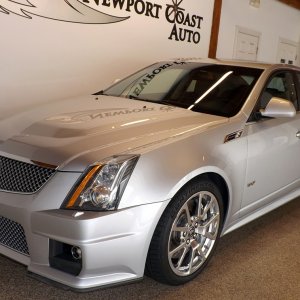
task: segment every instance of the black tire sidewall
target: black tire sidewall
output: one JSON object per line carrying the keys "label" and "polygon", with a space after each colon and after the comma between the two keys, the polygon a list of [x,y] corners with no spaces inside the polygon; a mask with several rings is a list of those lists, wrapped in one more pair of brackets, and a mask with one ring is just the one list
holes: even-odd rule
{"label": "black tire sidewall", "polygon": [[[160,243],[159,242],[160,248],[155,250],[160,252],[160,261],[159,259],[161,273],[160,276],[167,283],[173,285],[178,285],[183,284],[190,281],[198,275],[205,267],[213,254],[217,244],[222,228],[224,214],[223,211],[223,205],[222,196],[218,188],[214,183],[209,180],[203,180],[199,181],[195,181],[190,183],[181,190],[175,195],[162,216],[157,227],[159,231],[156,235],[159,235]],[[180,276],[174,273],[169,263],[168,256],[168,247],[170,232],[174,221],[179,211],[188,199],[200,191],[207,191],[211,193],[215,196],[217,200],[219,205],[220,221],[217,237],[212,249],[208,257],[198,270],[190,275],[186,276]]]}

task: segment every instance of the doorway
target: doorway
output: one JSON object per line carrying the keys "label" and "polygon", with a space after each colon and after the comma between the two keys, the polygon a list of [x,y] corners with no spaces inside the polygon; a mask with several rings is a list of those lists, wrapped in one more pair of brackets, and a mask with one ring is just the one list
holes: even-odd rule
{"label": "doorway", "polygon": [[251,61],[256,61],[257,59],[258,52],[261,33],[248,29],[237,26],[236,29],[236,35],[235,40],[234,53],[233,57],[234,59]]}
{"label": "doorway", "polygon": [[277,61],[278,63],[289,64],[295,64],[297,60],[298,44],[292,41],[290,41],[286,39],[280,38],[279,41],[278,46],[277,57]]}

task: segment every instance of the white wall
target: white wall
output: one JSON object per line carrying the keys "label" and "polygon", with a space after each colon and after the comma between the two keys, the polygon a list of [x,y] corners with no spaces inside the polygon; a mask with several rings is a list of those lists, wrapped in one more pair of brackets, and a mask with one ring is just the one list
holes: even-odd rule
{"label": "white wall", "polygon": [[[208,52],[214,0],[192,0],[184,1],[179,5],[185,19],[189,17],[190,23],[176,24],[176,28],[178,35],[180,28],[194,32],[196,40],[176,41],[172,17],[167,17],[165,12],[173,12],[170,8],[171,0],[132,0],[121,0],[116,3],[124,2],[124,8],[118,6],[114,9],[112,0],[90,1],[84,5],[82,0],[69,0],[67,1],[84,14],[78,14],[63,0],[20,0],[16,1],[0,0],[0,25],[1,31],[0,44],[1,65],[0,78],[0,119],[8,116],[15,110],[22,110],[41,101],[52,101],[82,93],[91,93],[103,89],[115,79],[124,76],[136,69],[157,60],[178,57],[207,57]],[[118,17],[129,17],[119,22],[109,23],[119,19],[101,14],[101,12]],[[125,7],[129,2],[136,5]],[[200,42],[196,39],[201,35]]]}
{"label": "white wall", "polygon": [[261,0],[260,8],[255,8],[249,5],[249,0],[223,0],[221,20],[219,36],[219,43],[217,53],[217,58],[225,58],[229,59],[233,58],[236,26],[244,27],[261,33],[260,47],[258,53],[258,61],[271,62],[276,62],[277,53],[277,49],[279,38],[283,38],[297,43],[299,42],[300,28],[300,11],[284,4],[276,0]]}
{"label": "white wall", "polygon": [[298,66],[300,66],[300,34],[299,36],[298,49]]}
{"label": "white wall", "polygon": [[[179,57],[207,57],[208,53],[214,0],[195,0],[173,1],[179,3],[184,18],[190,17],[190,24],[176,24],[177,34],[181,28],[202,36],[199,44],[189,40],[177,41],[172,33],[174,24],[169,22],[166,14],[173,2],[172,0],[92,0],[87,1],[79,0],[20,0],[16,1],[0,0],[0,26],[1,30],[0,45],[0,120],[16,111],[21,111],[39,102],[53,101],[83,93],[91,93],[104,88],[115,79],[126,75],[136,69],[157,60]],[[279,37],[299,42],[300,30],[300,12],[275,0],[261,0],[260,9],[249,7],[249,0],[223,0],[223,6],[217,56],[221,58],[232,58],[236,26],[242,26],[262,33],[258,60],[272,62],[276,59]],[[76,13],[67,3],[71,4],[80,11],[84,10],[84,14]],[[123,3],[124,7],[113,7],[113,3]],[[198,25],[198,17],[204,17]],[[130,2],[135,5],[126,7]],[[143,5],[149,9],[143,11]]]}

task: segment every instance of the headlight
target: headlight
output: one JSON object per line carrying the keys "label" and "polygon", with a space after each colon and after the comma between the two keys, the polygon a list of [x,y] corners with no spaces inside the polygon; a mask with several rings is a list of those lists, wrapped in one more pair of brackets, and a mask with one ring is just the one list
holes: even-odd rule
{"label": "headlight", "polygon": [[135,155],[121,155],[119,156],[113,157],[106,161],[101,163],[97,163],[89,167],[72,190],[63,204],[61,208],[79,210],[112,210],[116,209],[124,191],[139,156]]}

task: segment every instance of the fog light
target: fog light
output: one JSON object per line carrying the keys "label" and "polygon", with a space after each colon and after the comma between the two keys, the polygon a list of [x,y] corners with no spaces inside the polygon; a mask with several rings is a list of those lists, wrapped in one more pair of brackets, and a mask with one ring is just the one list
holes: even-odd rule
{"label": "fog light", "polygon": [[80,260],[82,257],[82,252],[80,248],[81,247],[75,246],[74,245],[71,249],[71,253],[73,258],[76,260]]}
{"label": "fog light", "polygon": [[81,272],[82,266],[82,251],[80,247],[53,240],[49,239],[49,265],[53,268],[72,275],[77,276]]}

